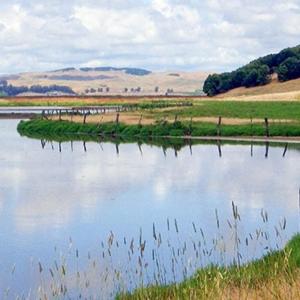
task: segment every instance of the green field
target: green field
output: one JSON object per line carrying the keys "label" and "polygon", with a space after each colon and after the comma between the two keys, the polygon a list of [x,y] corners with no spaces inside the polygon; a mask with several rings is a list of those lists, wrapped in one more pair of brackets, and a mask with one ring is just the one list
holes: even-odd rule
{"label": "green field", "polygon": [[267,117],[271,119],[280,119],[284,120],[287,119],[300,121],[300,102],[293,101],[289,102],[285,101],[280,102],[276,101],[272,102],[262,101],[253,101],[255,102],[247,101],[213,101],[196,101],[193,106],[184,108],[178,108],[168,112],[160,112],[159,110],[152,112],[159,116],[172,116],[177,115],[181,117],[217,117],[219,116],[231,118],[239,118],[243,119],[258,118],[263,118]]}

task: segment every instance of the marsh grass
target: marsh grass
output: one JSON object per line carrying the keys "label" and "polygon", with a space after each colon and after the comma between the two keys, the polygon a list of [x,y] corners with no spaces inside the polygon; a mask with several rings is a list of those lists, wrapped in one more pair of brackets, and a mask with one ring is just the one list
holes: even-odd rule
{"label": "marsh grass", "polygon": [[[146,138],[157,137],[184,137],[191,136],[193,137],[218,136],[218,129],[216,125],[211,123],[192,123],[176,121],[172,123],[160,121],[152,125],[126,125],[122,123],[117,124],[112,122],[108,123],[90,124],[83,124],[67,121],[54,121],[38,119],[27,121],[21,121],[18,126],[18,131],[22,134],[29,134],[78,135],[103,135],[125,137],[131,138],[136,137],[142,137]],[[266,130],[264,124],[246,124],[244,125],[223,125],[221,128],[221,136],[225,137],[248,136],[246,137],[257,136],[266,136]],[[270,124],[269,131],[271,137],[275,137],[279,136],[284,137],[293,137],[300,136],[300,123],[283,123],[279,122]]]}
{"label": "marsh grass", "polygon": [[[258,217],[256,229],[249,233],[244,233],[242,224],[243,220],[236,205],[232,202],[232,217],[228,219],[219,218],[220,213],[215,210],[215,224],[212,235],[212,228],[206,233],[199,222],[192,222],[188,224],[181,224],[175,219],[167,219],[165,223],[159,225],[152,223],[151,228],[137,230],[137,234],[133,237],[119,236],[112,231],[108,233],[106,238],[99,242],[97,248],[89,252],[87,244],[85,249],[78,249],[75,242],[70,238],[65,249],[61,251],[55,247],[52,263],[47,263],[37,260],[33,260],[32,267],[38,278],[38,284],[32,286],[30,292],[24,292],[19,298],[38,299],[111,299],[115,298],[120,299],[242,299],[250,299],[268,295],[277,298],[284,293],[300,294],[297,290],[299,277],[300,257],[300,236],[295,236],[285,247],[287,221],[283,218],[277,223],[270,224],[268,215],[263,209]],[[7,290],[5,299],[10,299],[13,291]]]}

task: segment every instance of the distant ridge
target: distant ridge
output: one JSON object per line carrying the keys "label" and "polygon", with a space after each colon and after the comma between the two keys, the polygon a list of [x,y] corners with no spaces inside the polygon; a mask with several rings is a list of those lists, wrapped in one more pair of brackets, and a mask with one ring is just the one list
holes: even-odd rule
{"label": "distant ridge", "polygon": [[67,72],[79,70],[85,72],[95,71],[98,72],[121,71],[124,71],[126,74],[139,76],[143,76],[151,74],[152,72],[148,70],[139,68],[131,68],[127,67],[119,68],[113,67],[107,66],[109,67],[84,67],[77,69],[73,67],[59,69],[51,71],[49,72]]}
{"label": "distant ridge", "polygon": [[109,71],[123,71],[127,74],[139,76],[143,76],[148,75],[152,73],[151,71],[145,69],[135,68],[126,68],[106,67],[93,67],[95,68],[89,67],[82,67],[84,68],[80,68],[80,70],[85,72],[92,71],[100,71],[104,72]]}
{"label": "distant ridge", "polygon": [[[137,95],[181,95],[202,94],[203,82],[209,73],[200,71],[194,72],[178,71],[174,70],[170,71],[158,72],[140,68],[101,66],[76,68],[71,66],[69,67],[42,72],[27,72],[11,75],[7,75],[2,79],[7,81],[7,86],[19,87],[14,92],[21,96],[23,95],[22,91],[34,85],[38,85],[43,87],[47,87],[55,85],[68,87],[78,95],[100,96],[111,95],[136,96]],[[3,94],[12,95],[11,91],[5,91]]]}

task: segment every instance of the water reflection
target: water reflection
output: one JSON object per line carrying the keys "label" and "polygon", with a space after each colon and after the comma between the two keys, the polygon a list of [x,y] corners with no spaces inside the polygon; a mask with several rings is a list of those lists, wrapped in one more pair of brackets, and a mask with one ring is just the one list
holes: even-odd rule
{"label": "water reflection", "polygon": [[[219,157],[222,158],[222,146],[230,144],[234,145],[235,144],[240,146],[241,142],[225,142],[220,140],[214,141],[209,141],[204,142],[194,141],[192,139],[188,140],[183,140],[180,147],[176,144],[172,145],[172,140],[169,140],[167,148],[164,144],[161,145],[157,144],[158,147],[161,147],[165,157],[167,154],[167,149],[173,149],[175,157],[177,157],[183,147],[189,147],[190,155],[193,156],[193,146],[197,145],[206,144],[215,144],[217,147]],[[253,157],[254,155],[254,148],[255,144],[260,146],[265,145],[265,158],[269,157],[270,141],[262,142],[258,142],[250,141],[248,142],[244,142],[244,145],[249,144],[250,146],[250,156]],[[285,157],[288,151],[289,147],[289,143],[279,143],[273,142],[272,145],[274,147],[278,147],[282,148],[282,157]],[[48,145],[54,152],[55,150],[54,145],[55,141],[43,139],[40,140],[42,149],[45,149]],[[116,154],[119,155],[120,153],[120,146],[122,143],[122,141],[116,141],[112,140],[111,142],[115,145]],[[137,142],[133,143],[139,148],[140,155],[143,155],[142,142]],[[59,152],[62,152],[62,141],[55,142],[58,146],[57,148]],[[82,141],[84,152],[87,152],[87,141]],[[73,140],[69,142],[63,142],[70,144],[70,148],[72,152],[74,151]],[[296,150],[300,150],[300,145],[293,144],[292,149]],[[102,141],[100,140],[98,143],[101,150],[103,151]]]}
{"label": "water reflection", "polygon": [[[39,260],[45,269],[52,267],[55,259],[59,262],[60,253],[71,253],[70,272],[76,274],[76,248],[85,259],[89,251],[93,257],[105,254],[105,266],[112,262],[114,267],[134,269],[139,258],[135,256],[130,265],[127,258],[132,238],[135,251],[139,250],[140,229],[147,245],[144,259],[148,261],[150,270],[155,270],[155,265],[152,261],[152,249],[157,246],[160,233],[162,241],[158,255],[163,258],[166,265],[172,266],[172,256],[166,240],[170,240],[176,251],[186,249],[184,259],[192,261],[191,267],[184,274],[189,275],[195,268],[210,262],[229,262],[236,253],[232,245],[232,234],[227,221],[232,219],[232,203],[238,206],[241,217],[239,232],[243,241],[250,232],[255,236],[257,228],[263,228],[271,234],[267,244],[260,234],[255,251],[241,246],[241,255],[245,260],[260,256],[269,249],[281,246],[298,230],[299,218],[298,195],[300,166],[299,161],[300,155],[299,146],[290,144],[239,143],[180,141],[171,142],[153,140],[148,143],[117,140],[58,140],[46,138],[31,139],[17,135],[15,121],[0,121],[1,140],[5,142],[0,147],[0,227],[0,244],[6,246],[0,247],[0,288],[2,292],[9,285],[14,292],[26,291],[40,283],[36,272]],[[197,259],[192,241],[201,242],[203,247],[200,227],[206,237],[206,246],[208,250],[226,247],[226,258],[213,251],[202,259]],[[115,243],[111,250],[112,256],[102,249],[101,240],[106,245],[112,231],[119,244],[126,238],[126,245],[117,247]],[[84,260],[77,264],[80,270],[89,270],[90,264]],[[268,224],[264,223],[260,216],[262,211],[268,211]],[[177,264],[176,281],[182,274],[183,267]],[[168,268],[164,280],[172,280],[173,273]],[[131,281],[124,279],[127,287],[135,286],[134,275]],[[7,275],[15,263],[16,267],[13,278]],[[157,239],[153,241],[153,223],[155,223]],[[217,246],[211,240],[223,236]],[[216,225],[216,208],[219,221],[219,229]],[[280,237],[276,238],[276,228],[280,233]],[[113,286],[110,290],[115,291],[114,283],[110,282]],[[30,262],[33,256],[33,270]],[[69,247],[71,237],[73,247]]]}

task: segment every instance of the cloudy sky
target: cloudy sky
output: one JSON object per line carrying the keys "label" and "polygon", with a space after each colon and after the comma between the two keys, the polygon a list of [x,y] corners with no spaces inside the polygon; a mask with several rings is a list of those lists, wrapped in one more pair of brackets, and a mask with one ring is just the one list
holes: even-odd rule
{"label": "cloudy sky", "polygon": [[288,46],[300,44],[300,0],[139,0],[49,0],[45,1],[35,0],[0,0],[0,73],[46,70],[72,66],[121,66],[142,67],[154,70],[213,70],[220,71],[232,69],[258,56],[277,51]]}

